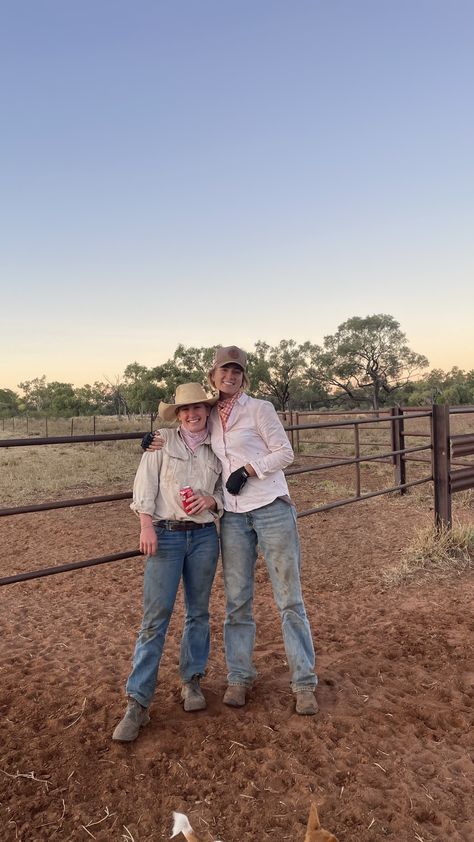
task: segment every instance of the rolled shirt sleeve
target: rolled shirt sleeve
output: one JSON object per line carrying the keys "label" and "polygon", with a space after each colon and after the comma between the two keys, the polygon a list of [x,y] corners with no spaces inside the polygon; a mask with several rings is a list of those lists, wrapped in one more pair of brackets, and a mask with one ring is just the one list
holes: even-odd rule
{"label": "rolled shirt sleeve", "polygon": [[142,456],[135,478],[133,488],[133,501],[129,507],[138,515],[141,513],[155,516],[156,502],[158,495],[160,483],[159,479],[162,460],[162,451],[157,451],[153,452],[145,452]]}

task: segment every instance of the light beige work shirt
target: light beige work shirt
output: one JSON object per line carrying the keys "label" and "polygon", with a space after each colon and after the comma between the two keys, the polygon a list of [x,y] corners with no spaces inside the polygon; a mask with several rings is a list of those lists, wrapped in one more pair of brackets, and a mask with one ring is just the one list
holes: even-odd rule
{"label": "light beige work shirt", "polygon": [[[129,507],[138,514],[143,513],[151,515],[153,521],[168,520],[212,522],[223,514],[223,501],[221,475],[221,463],[212,450],[210,436],[193,452],[186,445],[178,428],[166,428],[158,430],[165,442],[162,450],[144,453],[137,471],[133,488],[133,501]],[[217,513],[206,510],[196,515],[190,516],[183,509],[179,492],[184,486],[190,486],[195,493],[214,496],[217,506]]]}

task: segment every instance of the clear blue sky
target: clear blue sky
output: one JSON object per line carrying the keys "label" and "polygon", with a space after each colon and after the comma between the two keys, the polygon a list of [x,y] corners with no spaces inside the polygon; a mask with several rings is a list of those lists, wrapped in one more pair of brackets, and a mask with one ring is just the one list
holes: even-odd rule
{"label": "clear blue sky", "polygon": [[240,344],[250,350],[259,338],[275,345],[282,338],[320,342],[350,316],[386,312],[398,319],[413,349],[428,356],[432,367],[474,368],[473,316],[474,128],[474,1],[466,0],[143,0],[0,0],[0,280],[0,388],[39,376],[80,384],[118,376],[130,361],[152,367],[168,358],[180,342],[187,345]]}

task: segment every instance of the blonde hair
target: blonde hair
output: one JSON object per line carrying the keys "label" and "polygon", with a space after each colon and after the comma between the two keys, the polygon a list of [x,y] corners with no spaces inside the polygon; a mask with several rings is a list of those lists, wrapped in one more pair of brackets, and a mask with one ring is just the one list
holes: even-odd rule
{"label": "blonde hair", "polygon": [[[218,391],[215,385],[213,377],[216,367],[209,370],[207,376],[208,382],[212,389],[216,392]],[[248,377],[247,372],[242,369],[243,378],[242,385],[243,389],[248,389],[250,385],[250,382]]]}

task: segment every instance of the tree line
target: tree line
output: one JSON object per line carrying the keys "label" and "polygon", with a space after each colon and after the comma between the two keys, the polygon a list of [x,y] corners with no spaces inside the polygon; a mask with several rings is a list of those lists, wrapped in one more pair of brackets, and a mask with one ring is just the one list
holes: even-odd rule
{"label": "tree line", "polygon": [[[248,371],[251,395],[268,399],[280,410],[325,408],[330,409],[378,408],[396,404],[417,406],[431,403],[474,404],[474,369],[468,372],[455,368],[446,373],[439,369],[422,374],[429,364],[427,358],[410,348],[398,322],[389,314],[376,314],[365,317],[354,317],[341,324],[333,335],[326,336],[321,346],[308,341],[300,344],[291,339],[283,339],[274,347],[259,339],[248,356]],[[171,358],[164,363],[150,368],[132,361],[115,382],[106,381],[78,387],[62,382],[47,382],[45,375],[18,384],[21,394],[9,389],[0,389],[0,417],[29,413],[68,417],[82,415],[155,413],[160,400],[171,401],[178,384],[196,380],[207,386],[207,374],[218,346],[195,348],[179,344]]]}

